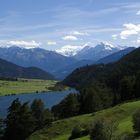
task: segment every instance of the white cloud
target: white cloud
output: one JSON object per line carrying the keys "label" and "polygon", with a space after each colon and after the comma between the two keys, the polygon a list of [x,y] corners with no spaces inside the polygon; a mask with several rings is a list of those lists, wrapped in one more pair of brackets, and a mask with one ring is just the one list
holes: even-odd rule
{"label": "white cloud", "polygon": [[66,40],[77,40],[79,39],[75,36],[71,35],[67,36],[65,36],[61,39]]}
{"label": "white cloud", "polygon": [[50,45],[56,45],[57,43],[53,41],[48,41],[47,44]]}
{"label": "white cloud", "polygon": [[9,41],[5,43],[9,46],[15,46],[13,45],[17,46],[27,48],[27,49],[39,47],[41,44],[33,40],[31,41],[15,40],[11,41]]}
{"label": "white cloud", "polygon": [[140,45],[140,38],[137,39],[137,44]]}
{"label": "white cloud", "polygon": [[123,25],[125,28],[120,34],[121,39],[126,39],[130,36],[134,35],[138,35],[140,32],[140,24],[136,24],[128,23],[130,24],[125,24]]}
{"label": "white cloud", "polygon": [[140,15],[140,9],[136,14],[136,15]]}
{"label": "white cloud", "polygon": [[131,43],[134,43],[132,44],[136,45],[140,46],[140,38],[139,36],[136,40],[132,40]]}
{"label": "white cloud", "polygon": [[71,34],[76,35],[85,36],[83,35],[88,35],[88,33],[81,32],[77,31],[72,31]]}
{"label": "white cloud", "polygon": [[115,40],[117,40],[118,35],[117,34],[113,34],[115,35],[112,35],[112,38]]}

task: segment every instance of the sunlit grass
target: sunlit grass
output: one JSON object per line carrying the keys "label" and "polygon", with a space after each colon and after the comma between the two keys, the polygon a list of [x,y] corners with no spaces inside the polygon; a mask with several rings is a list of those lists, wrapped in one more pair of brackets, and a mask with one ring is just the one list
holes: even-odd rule
{"label": "sunlit grass", "polygon": [[[67,140],[69,137],[74,126],[75,127],[77,125],[82,124],[80,125],[89,124],[100,118],[105,117],[108,119],[114,118],[119,124],[116,134],[121,134],[125,132],[132,133],[133,133],[132,120],[132,116],[136,109],[140,108],[140,101],[134,101],[136,102],[131,102],[115,106],[115,107],[97,112],[93,114],[88,114],[74,117],[67,119],[61,120],[53,123],[52,127],[48,128],[50,129],[44,127],[43,129],[34,133],[29,139],[30,140]],[[84,137],[76,140],[89,140],[89,136]]]}
{"label": "sunlit grass", "polygon": [[50,87],[54,87],[57,82],[58,81],[49,80],[45,80],[29,79],[18,79],[18,81],[8,81],[0,80],[0,96],[4,95],[15,94],[28,93],[39,92],[43,92],[50,91],[49,87],[50,89]]}

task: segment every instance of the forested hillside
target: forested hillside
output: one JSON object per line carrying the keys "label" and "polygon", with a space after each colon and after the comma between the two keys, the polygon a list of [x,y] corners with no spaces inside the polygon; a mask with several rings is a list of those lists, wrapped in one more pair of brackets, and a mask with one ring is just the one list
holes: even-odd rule
{"label": "forested hillside", "polygon": [[[139,93],[140,87],[140,47],[129,54],[123,57],[122,59],[117,62],[112,64],[108,64],[104,65],[104,64],[88,66],[82,68],[76,69],[76,70],[72,72],[72,74],[67,77],[62,83],[70,86],[75,87],[79,90],[81,94],[81,98],[80,98],[82,106],[82,112],[85,113],[104,108],[124,101],[140,97]],[[89,110],[86,109],[87,107]],[[85,107],[85,111],[84,110]]]}

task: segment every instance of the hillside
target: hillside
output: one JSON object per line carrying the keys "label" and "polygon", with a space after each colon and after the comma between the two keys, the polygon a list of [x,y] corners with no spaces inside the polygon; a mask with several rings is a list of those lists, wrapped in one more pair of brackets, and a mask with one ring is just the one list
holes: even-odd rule
{"label": "hillside", "polygon": [[35,67],[27,67],[29,68],[22,67],[7,61],[2,59],[0,59],[0,77],[18,78],[22,78],[35,79],[42,79],[51,80],[55,78],[50,74],[47,72]]}
{"label": "hillside", "polygon": [[125,56],[117,62],[116,63],[108,64],[103,64],[87,66],[78,69],[72,72],[72,74],[67,77],[62,83],[76,88],[80,91],[80,113],[84,113],[82,114],[94,112],[103,109],[108,108],[115,105],[129,100],[136,99],[140,98],[140,93],[139,95],[140,87],[140,48],[138,48],[133,51]]}
{"label": "hillside", "polygon": [[[112,108],[96,112],[93,114],[88,114],[70,118],[54,122],[52,126],[49,128],[45,128],[45,127],[41,130],[34,133],[30,136],[28,140],[67,140],[69,137],[73,128],[78,125],[86,126],[91,123],[100,118],[105,117],[111,118],[116,120],[119,123],[118,128],[115,133],[118,135],[120,135],[126,132],[129,133],[133,133],[132,126],[132,116],[135,111],[140,108],[140,101],[132,101],[134,102],[123,103],[125,104],[118,105]],[[89,140],[89,137],[87,136],[79,139],[76,140]]]}
{"label": "hillside", "polygon": [[79,88],[81,88],[92,85],[94,83],[101,82],[112,88],[119,88],[113,86],[118,86],[120,81],[126,76],[135,76],[139,73],[140,67],[140,48],[138,48],[136,49],[119,60],[118,62],[110,64],[103,64],[87,66],[80,68],[77,69],[70,74],[62,83],[71,86]]}

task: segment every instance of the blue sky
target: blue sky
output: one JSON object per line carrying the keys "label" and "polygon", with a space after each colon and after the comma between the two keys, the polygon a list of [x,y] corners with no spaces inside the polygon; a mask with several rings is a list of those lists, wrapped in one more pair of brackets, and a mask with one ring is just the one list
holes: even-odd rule
{"label": "blue sky", "polygon": [[29,46],[42,47],[46,49],[54,50],[67,45],[72,46],[79,46],[87,44],[93,46],[97,43],[102,41],[109,42],[115,45],[121,45],[136,46],[140,45],[140,0],[0,0],[0,44],[3,45],[7,44],[18,45],[25,45]]}

